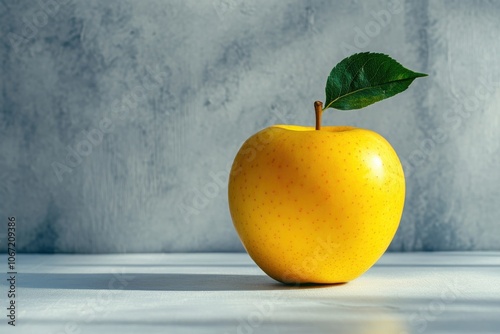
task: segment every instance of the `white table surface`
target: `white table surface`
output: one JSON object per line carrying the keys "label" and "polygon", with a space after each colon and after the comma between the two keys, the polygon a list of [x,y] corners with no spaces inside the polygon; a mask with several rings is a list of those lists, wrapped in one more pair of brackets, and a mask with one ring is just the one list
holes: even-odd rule
{"label": "white table surface", "polygon": [[[500,252],[452,252],[448,253],[388,253],[372,268],[358,279],[343,285],[312,287],[289,287],[276,282],[265,275],[246,254],[236,253],[89,255],[17,255],[17,319],[15,328],[7,325],[7,281],[3,278],[1,286],[2,297],[0,333],[239,333],[445,333],[500,333]],[[2,264],[6,269],[6,256],[2,255]]]}

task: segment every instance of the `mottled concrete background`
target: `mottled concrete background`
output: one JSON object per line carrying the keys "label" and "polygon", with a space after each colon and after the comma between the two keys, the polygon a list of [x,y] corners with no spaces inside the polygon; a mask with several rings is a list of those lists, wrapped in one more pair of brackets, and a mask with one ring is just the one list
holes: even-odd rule
{"label": "mottled concrete background", "polygon": [[272,1],[266,0],[90,1],[60,0],[20,1],[0,0],[0,219],[15,215],[18,223],[18,249],[28,252],[119,252],[226,251],[242,250],[229,216],[226,197],[228,168],[239,146],[249,135],[273,123],[313,124],[313,100],[324,99],[324,85],[330,69],[345,56],[360,50],[386,52],[413,70],[429,73],[431,77],[417,80],[407,92],[363,110],[348,113],[336,111],[328,112],[323,123],[352,125],[369,128],[381,133],[392,143],[404,163],[408,187],[406,209],[391,250],[461,250],[500,249],[500,1]]}

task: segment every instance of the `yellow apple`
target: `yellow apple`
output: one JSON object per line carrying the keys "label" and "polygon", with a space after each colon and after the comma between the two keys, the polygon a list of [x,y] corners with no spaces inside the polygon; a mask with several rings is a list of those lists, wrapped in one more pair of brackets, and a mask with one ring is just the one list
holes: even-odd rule
{"label": "yellow apple", "polygon": [[405,180],[401,164],[395,151],[381,135],[369,130],[346,126],[328,126],[318,129],[292,125],[276,125],[267,128],[250,137],[242,146],[234,161],[229,178],[228,194],[231,217],[242,243],[250,256],[264,272],[276,280],[286,283],[337,283],[351,281],[365,272],[382,256],[393,238],[398,227],[403,210],[405,195]]}

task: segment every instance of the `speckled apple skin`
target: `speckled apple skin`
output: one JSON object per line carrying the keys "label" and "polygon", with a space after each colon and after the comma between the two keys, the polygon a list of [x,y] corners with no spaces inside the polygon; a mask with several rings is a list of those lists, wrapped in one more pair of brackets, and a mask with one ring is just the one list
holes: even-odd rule
{"label": "speckled apple skin", "polygon": [[381,136],[373,131],[346,126],[324,127],[319,131],[309,127],[277,125],[265,129],[252,136],[243,144],[234,161],[229,178],[228,196],[230,211],[235,228],[247,252],[262,270],[276,280],[286,283],[338,283],[351,281],[365,272],[382,256],[396,233],[403,211],[405,195],[405,178],[399,158],[390,144]]}

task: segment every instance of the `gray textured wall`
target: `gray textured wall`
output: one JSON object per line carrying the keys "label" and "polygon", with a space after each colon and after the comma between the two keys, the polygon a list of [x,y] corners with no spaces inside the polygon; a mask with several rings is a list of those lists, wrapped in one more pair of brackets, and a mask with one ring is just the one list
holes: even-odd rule
{"label": "gray textured wall", "polygon": [[[70,0],[0,1],[0,210],[2,219],[14,214],[18,221],[18,247],[27,252],[101,252],[218,251],[243,250],[230,222],[226,197],[228,168],[239,146],[249,135],[273,123],[313,124],[313,100],[324,99],[324,85],[330,69],[345,56],[359,50],[386,52],[413,70],[429,73],[429,78],[417,80],[407,92],[363,110],[346,113],[333,111],[326,114],[324,124],[348,124],[372,129],[387,137],[403,160],[407,177],[407,198],[405,212],[391,250],[443,250],[500,249],[500,135],[500,38],[500,2],[486,1],[268,1],[219,0],[197,1],[82,1]],[[380,10],[391,13],[385,22],[375,23]]]}

